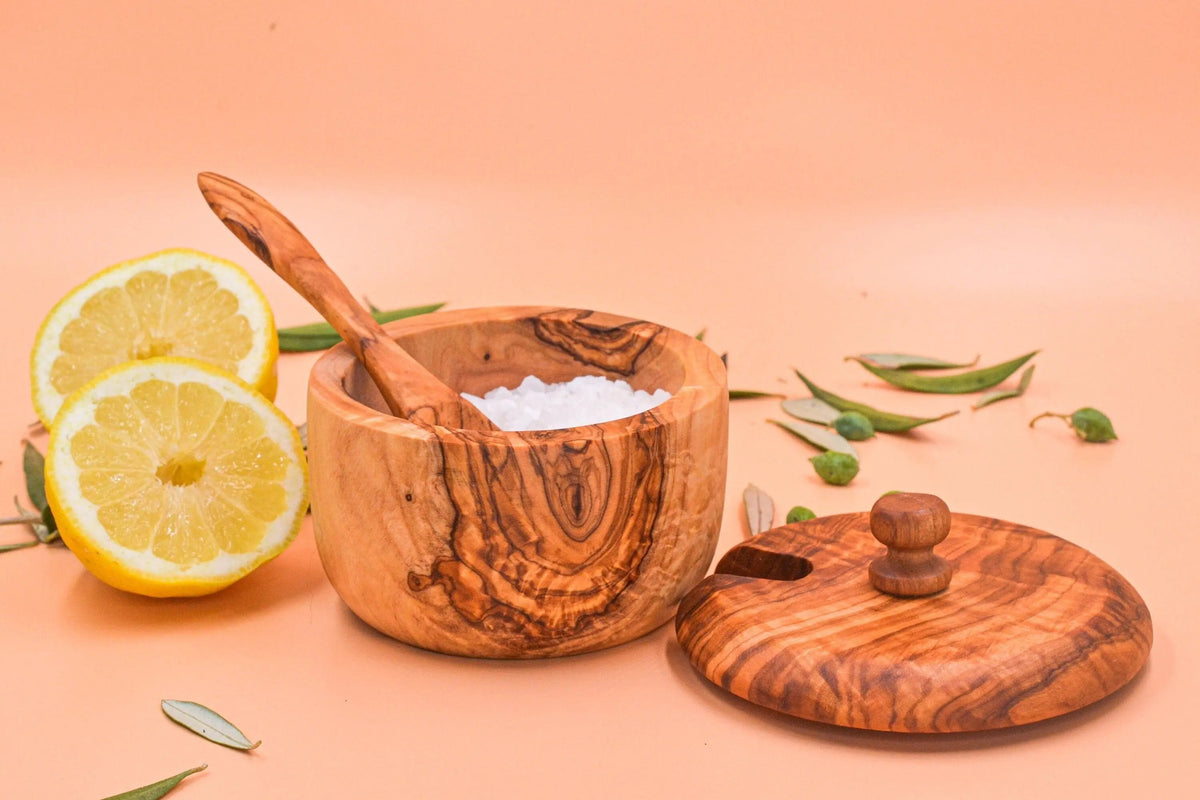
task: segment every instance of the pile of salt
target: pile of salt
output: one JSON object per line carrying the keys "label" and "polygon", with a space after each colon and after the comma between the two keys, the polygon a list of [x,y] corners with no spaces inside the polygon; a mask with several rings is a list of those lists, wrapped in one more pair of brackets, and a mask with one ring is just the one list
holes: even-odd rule
{"label": "pile of salt", "polygon": [[608,379],[602,376],[583,376],[564,383],[547,384],[531,374],[515,389],[499,388],[491,390],[481,397],[463,393],[463,397],[479,408],[499,429],[509,431],[546,430],[593,424],[633,416],[656,406],[670,398],[670,392],[658,388],[653,394],[634,389],[625,381]]}

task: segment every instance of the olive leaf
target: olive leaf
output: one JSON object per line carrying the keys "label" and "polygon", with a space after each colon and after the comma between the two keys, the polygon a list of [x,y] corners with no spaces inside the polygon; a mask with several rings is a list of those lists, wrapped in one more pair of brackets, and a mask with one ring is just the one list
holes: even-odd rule
{"label": "olive leaf", "polygon": [[953,362],[936,358],[918,355],[891,353],[867,353],[854,356],[847,356],[845,360],[852,360],[886,369],[915,370],[934,370],[951,369],[971,367],[978,363],[979,355],[969,362]]}
{"label": "olive leaf", "polygon": [[772,498],[765,492],[753,484],[748,484],[743,493],[743,500],[749,528],[749,535],[753,536],[773,528],[774,512],[774,504]]}
{"label": "olive leaf", "polygon": [[[290,352],[307,352],[328,349],[341,341],[340,337],[328,322],[316,322],[310,324],[278,329],[279,351]],[[443,307],[445,302],[384,311],[371,306],[371,313],[377,322],[384,323],[415,316],[431,313]]]}
{"label": "olive leaf", "polygon": [[752,390],[729,389],[729,400],[752,399],[771,397],[783,397],[781,393]]}
{"label": "olive leaf", "polygon": [[26,438],[23,442],[24,447],[23,456],[23,468],[27,493],[31,502],[39,512],[43,511],[47,506],[45,490],[45,460],[43,454]]}
{"label": "olive leaf", "polygon": [[1024,394],[1030,385],[1036,365],[1031,365],[1023,371],[1017,387],[1013,389],[995,389],[984,393],[972,407],[973,410],[977,410],[993,403],[1003,400],[1018,397]]}
{"label": "olive leaf", "polygon": [[784,412],[799,419],[823,425],[830,425],[843,412],[828,403],[815,397],[784,400],[781,405]]}
{"label": "olive leaf", "polygon": [[1017,358],[988,367],[952,375],[925,375],[902,369],[889,369],[878,367],[857,357],[850,357],[868,371],[885,381],[900,388],[912,391],[941,394],[958,394],[971,393],[991,388],[999,384],[1036,355],[1039,351],[1035,350]]}
{"label": "olive leaf", "polygon": [[[41,520],[42,536],[39,537],[44,544],[51,543],[60,540],[61,536],[58,530],[56,521],[53,515],[52,510],[49,505],[42,511]],[[35,533],[39,532],[38,527],[34,526]]]}
{"label": "olive leaf", "polygon": [[846,399],[818,387],[797,370],[793,371],[806,385],[816,398],[832,406],[840,411],[858,411],[868,418],[877,432],[892,433],[904,432],[919,426],[942,420],[960,413],[956,410],[937,417],[924,418],[908,416],[881,411],[864,404]]}
{"label": "olive leaf", "polygon": [[212,742],[235,749],[244,750],[252,750],[261,745],[261,740],[252,743],[239,729],[219,714],[200,704],[189,701],[163,700],[161,706],[164,713],[175,722]]}
{"label": "olive leaf", "polygon": [[843,453],[858,460],[858,453],[851,443],[839,434],[827,428],[801,421],[785,421],[773,419],[767,421],[789,432],[821,450]]}
{"label": "olive leaf", "polygon": [[[18,516],[0,520],[0,524],[28,524],[36,537],[36,543],[46,544],[59,540],[57,525],[46,499],[45,488],[45,458],[29,440],[23,440],[24,447],[23,458],[23,469],[27,493],[36,510],[28,510],[23,507],[18,497],[14,496],[13,500]],[[28,542],[0,548],[0,553],[32,546]]]}
{"label": "olive leaf", "polygon": [[105,798],[102,800],[156,800],[163,797],[176,787],[182,780],[191,775],[207,768],[207,764],[201,765],[155,783]]}

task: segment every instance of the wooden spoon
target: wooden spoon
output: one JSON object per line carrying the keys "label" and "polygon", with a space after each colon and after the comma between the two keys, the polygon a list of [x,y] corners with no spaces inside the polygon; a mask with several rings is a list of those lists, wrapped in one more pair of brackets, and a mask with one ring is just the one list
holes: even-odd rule
{"label": "wooden spoon", "polygon": [[419,423],[494,431],[496,427],[477,409],[405,352],[353,297],[345,285],[297,228],[279,211],[254,191],[228,178],[208,172],[198,174],[198,184],[207,203],[226,226],[269,267],[305,298],[335,329],[365,367],[393,414]]}

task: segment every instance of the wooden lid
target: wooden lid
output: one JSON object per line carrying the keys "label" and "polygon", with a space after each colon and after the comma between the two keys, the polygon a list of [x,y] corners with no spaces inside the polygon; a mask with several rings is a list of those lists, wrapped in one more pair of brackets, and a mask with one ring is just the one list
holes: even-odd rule
{"label": "wooden lid", "polygon": [[694,665],[708,680],[751,702],[802,718],[855,728],[904,732],[963,732],[1010,727],[1061,715],[1097,701],[1127,683],[1143,666],[1153,640],[1149,611],[1135,589],[1117,572],[1087,551],[1054,535],[1013,523],[967,514],[950,514],[950,532],[936,550],[953,570],[948,587],[926,596],[900,597],[874,588],[869,566],[898,554],[872,537],[872,525],[886,529],[877,516],[860,513],[820,518],[773,529],[730,549],[711,575],[684,597],[676,617],[677,636]]}

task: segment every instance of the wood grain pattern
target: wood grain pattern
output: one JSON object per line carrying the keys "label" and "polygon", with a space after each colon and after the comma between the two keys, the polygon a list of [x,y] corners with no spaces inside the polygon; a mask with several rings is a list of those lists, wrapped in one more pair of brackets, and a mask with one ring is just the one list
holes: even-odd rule
{"label": "wood grain pattern", "polygon": [[654,409],[631,418],[559,431],[495,432],[420,427],[385,414],[382,400],[348,350],[339,346],[317,361],[310,380],[308,414],[313,510],[318,547],[329,578],[350,608],[369,624],[403,641],[447,653],[508,658],[556,656],[608,647],[646,633],[670,619],[681,596],[705,574],[714,553],[722,511],[727,448],[728,402],[723,363],[710,349],[686,335],[650,323],[586,311],[549,308],[506,308],[441,312],[388,325],[405,349],[456,390],[480,394],[499,385],[514,386],[531,372],[549,383],[587,374],[624,378],[638,389],[666,388],[673,397]]}
{"label": "wood grain pattern", "polygon": [[354,299],[349,290],[292,222],[256,192],[231,179],[207,172],[198,174],[198,184],[208,205],[231,232],[303,297],[326,319],[364,364],[392,413],[424,424],[492,430],[496,427],[477,409],[454,392],[391,340],[370,314]]}
{"label": "wood grain pattern", "polygon": [[698,671],[715,684],[751,702],[806,719],[856,728],[904,732],[952,732],[985,730],[1025,724],[1073,711],[1104,697],[1128,682],[1141,669],[1152,644],[1152,627],[1148,609],[1132,586],[1112,568],[1085,550],[1051,534],[1006,521],[953,513],[951,533],[938,549],[955,570],[949,590],[928,597],[898,598],[875,590],[868,579],[868,564],[884,550],[871,534],[868,513],[826,517],[778,528],[730,549],[710,575],[683,599],[676,620],[677,638]]}

